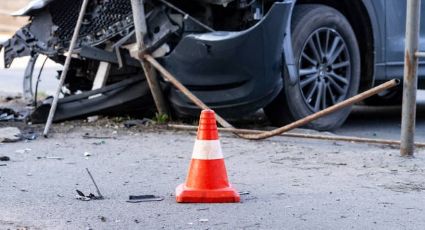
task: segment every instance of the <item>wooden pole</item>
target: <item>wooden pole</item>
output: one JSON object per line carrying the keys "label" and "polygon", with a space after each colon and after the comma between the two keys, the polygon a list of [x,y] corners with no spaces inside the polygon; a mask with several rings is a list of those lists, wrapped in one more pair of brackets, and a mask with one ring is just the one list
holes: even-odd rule
{"label": "wooden pole", "polygon": [[159,114],[169,114],[165,100],[155,71],[150,65],[150,64],[143,59],[143,52],[145,48],[144,40],[144,36],[145,36],[147,32],[147,28],[145,16],[144,5],[144,0],[131,0],[131,4],[132,8],[134,22],[136,38],[138,47],[138,54],[137,58],[141,64],[151,92],[157,109]]}
{"label": "wooden pole", "polygon": [[[203,109],[208,109],[210,108],[192,93],[182,84],[168,71],[150,55],[146,54],[144,57],[147,61],[161,73],[164,78],[172,84],[185,95],[196,105],[200,108]],[[223,118],[216,113],[216,119],[219,124],[224,127],[229,128],[234,127]]]}
{"label": "wooden pole", "polygon": [[[311,134],[293,133],[283,133],[278,135],[280,136],[296,138],[312,139],[334,141],[340,141],[345,142],[360,143],[375,144],[400,146],[401,142],[396,140],[376,139],[365,138],[348,136],[330,135]],[[235,128],[218,128],[220,132],[228,132],[242,134],[260,134],[266,131],[261,130],[239,129]],[[168,127],[179,130],[195,131],[199,128],[197,126],[173,124],[169,124]],[[415,143],[415,146],[421,148],[425,148],[425,143]]]}

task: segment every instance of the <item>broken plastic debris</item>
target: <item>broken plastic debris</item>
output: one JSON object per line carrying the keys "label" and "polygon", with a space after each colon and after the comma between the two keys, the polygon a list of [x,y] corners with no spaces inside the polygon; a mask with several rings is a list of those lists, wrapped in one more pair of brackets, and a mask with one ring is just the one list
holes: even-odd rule
{"label": "broken plastic debris", "polygon": [[79,190],[76,190],[77,193],[76,198],[76,199],[84,201],[96,200],[100,200],[104,198],[103,197],[99,197],[95,195],[92,193],[88,194],[90,195],[85,195],[84,193]]}
{"label": "broken plastic debris", "polygon": [[106,220],[106,217],[102,216],[99,216],[99,218],[102,222],[106,222],[107,218]]}
{"label": "broken plastic debris", "polygon": [[6,156],[0,156],[0,161],[10,161],[10,157]]}
{"label": "broken plastic debris", "polygon": [[102,141],[98,142],[94,142],[91,144],[95,145],[99,145],[106,144],[106,142],[102,140]]}
{"label": "broken plastic debris", "polygon": [[141,120],[138,119],[134,120],[128,120],[124,122],[124,127],[129,128],[136,126],[146,126],[150,124],[153,124],[154,123],[153,120],[145,118]]}
{"label": "broken plastic debris", "polygon": [[32,140],[36,140],[38,138],[38,134],[34,132],[30,131],[32,132],[29,132],[21,134],[21,137],[25,140],[31,141]]}
{"label": "broken plastic debris", "polygon": [[92,136],[88,133],[85,133],[82,137],[85,139],[116,139],[115,137],[105,136]]}
{"label": "broken plastic debris", "polygon": [[88,194],[90,195],[85,195],[84,193],[79,190],[76,190],[77,193],[76,198],[76,199],[84,201],[96,200],[100,200],[104,199],[104,198],[100,192],[100,191],[96,183],[95,182],[93,177],[87,167],[86,170],[91,179],[93,183],[96,188],[96,190],[98,194],[97,196],[92,193]]}
{"label": "broken plastic debris", "polygon": [[21,114],[9,108],[0,108],[0,121],[21,121],[26,117],[25,114]]}
{"label": "broken plastic debris", "polygon": [[126,201],[129,203],[138,203],[145,202],[160,201],[164,200],[164,197],[160,196],[150,195],[130,195],[129,198],[130,199]]}
{"label": "broken plastic debris", "polygon": [[45,156],[41,156],[43,157],[40,156],[36,158],[39,159],[51,159],[58,160],[62,160],[65,158],[61,157],[55,157],[51,156],[53,157]]}
{"label": "broken plastic debris", "polygon": [[31,149],[30,148],[26,148],[26,149],[17,150],[14,152],[21,154],[27,153],[31,151]]}
{"label": "broken plastic debris", "polygon": [[89,116],[91,117],[87,117],[87,122],[89,123],[96,122],[99,118],[99,116]]}

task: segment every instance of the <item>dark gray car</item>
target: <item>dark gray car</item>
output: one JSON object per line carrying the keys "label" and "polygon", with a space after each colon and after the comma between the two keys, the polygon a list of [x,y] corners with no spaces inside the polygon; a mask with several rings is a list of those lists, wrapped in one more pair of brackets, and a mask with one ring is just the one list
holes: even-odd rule
{"label": "dark gray car", "polygon": [[[337,103],[390,78],[401,78],[403,70],[404,41],[406,1],[402,0],[300,0],[296,1],[250,0],[189,0],[185,1],[145,0],[149,33],[145,39],[147,45],[146,52],[162,53],[156,56],[163,65],[194,93],[224,117],[239,117],[262,108],[273,123],[280,125],[299,119]],[[131,57],[129,50],[134,41],[130,2],[126,0],[91,1],[82,29],[74,61],[66,82],[69,93],[59,106],[57,120],[94,114],[104,111],[116,111],[116,106],[122,106],[126,102],[143,101],[138,108],[152,107],[143,74],[137,62]],[[41,53],[62,64],[82,0],[34,0],[32,4],[17,14],[31,16],[31,22],[4,44],[6,67],[17,57],[30,55],[34,58]],[[163,87],[173,112],[177,116],[197,115],[199,109],[178,91],[163,82]],[[309,124],[311,128],[322,130],[335,129],[343,123],[350,112],[348,108]],[[386,92],[367,100],[367,104],[396,104],[401,102],[400,88]],[[91,91],[102,61],[111,64],[108,80],[104,90]],[[421,64],[419,73],[422,78],[425,70]],[[32,88],[27,87],[25,92],[33,92]],[[32,74],[30,61],[28,73]],[[425,41],[421,33],[421,44]],[[100,97],[91,97],[100,93]],[[127,104],[126,108],[135,107]]]}
{"label": "dark gray car", "polygon": [[[402,78],[403,73],[406,1],[402,0],[374,0],[352,1],[300,1],[296,1],[291,20],[292,44],[289,40],[284,45],[288,69],[284,75],[285,85],[280,95],[271,105],[266,108],[266,112],[275,123],[281,124],[298,119],[344,99],[383,81],[393,78]],[[351,110],[347,109],[312,123],[310,127],[318,129],[333,129],[341,125]],[[401,88],[387,91],[367,100],[365,103],[372,105],[401,104]],[[421,81],[424,76],[424,66],[421,62],[419,73]],[[293,47],[293,55],[287,53],[288,47]],[[421,46],[425,41],[425,37],[422,31],[421,36]],[[336,55],[340,56],[335,59]]]}

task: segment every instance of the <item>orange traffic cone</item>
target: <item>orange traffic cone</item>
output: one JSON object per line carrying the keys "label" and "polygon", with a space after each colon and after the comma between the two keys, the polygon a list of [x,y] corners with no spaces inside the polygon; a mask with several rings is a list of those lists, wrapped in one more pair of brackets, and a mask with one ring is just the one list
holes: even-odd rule
{"label": "orange traffic cone", "polygon": [[193,153],[188,175],[186,179],[186,183],[179,185],[176,189],[176,201],[182,203],[232,203],[240,201],[240,197],[237,191],[229,184],[224,160],[220,144],[214,111],[210,110],[203,110],[201,114],[198,130],[197,139],[194,146]]}

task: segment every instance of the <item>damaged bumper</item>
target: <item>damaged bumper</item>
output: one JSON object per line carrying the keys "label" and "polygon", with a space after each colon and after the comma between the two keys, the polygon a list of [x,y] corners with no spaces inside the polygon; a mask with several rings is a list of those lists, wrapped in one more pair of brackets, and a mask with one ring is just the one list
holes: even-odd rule
{"label": "damaged bumper", "polygon": [[[283,67],[282,52],[282,46],[286,27],[289,20],[290,3],[275,3],[266,16],[259,23],[247,30],[239,32],[215,32],[197,35],[190,35],[185,37],[171,54],[163,59],[163,64],[186,86],[196,95],[208,105],[227,117],[239,117],[243,114],[255,111],[267,105],[279,92],[282,86],[282,80],[281,76]],[[170,100],[173,106],[179,113],[184,115],[197,114],[198,108],[192,103],[179,91],[172,89],[170,93]]]}

